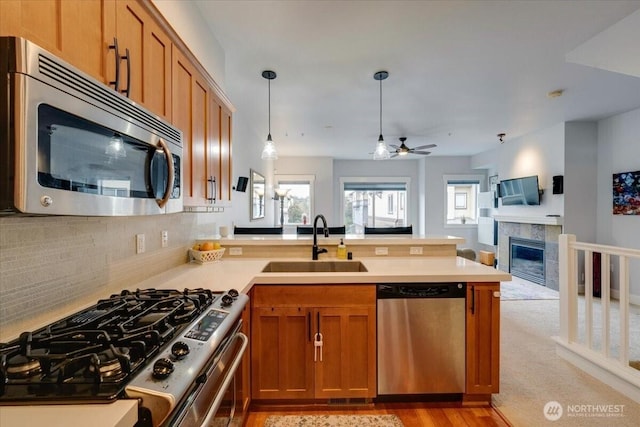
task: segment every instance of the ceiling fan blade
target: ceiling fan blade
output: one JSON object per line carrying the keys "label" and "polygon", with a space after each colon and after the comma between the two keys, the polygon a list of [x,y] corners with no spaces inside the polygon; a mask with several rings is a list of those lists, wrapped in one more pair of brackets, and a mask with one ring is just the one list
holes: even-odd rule
{"label": "ceiling fan blade", "polygon": [[388,144],[389,146],[397,150],[399,148],[401,148],[399,146],[392,144]]}
{"label": "ceiling fan blade", "polygon": [[419,147],[414,147],[413,150],[417,150],[428,149],[433,148],[437,146],[436,144],[427,144],[429,145],[417,146]]}
{"label": "ceiling fan blade", "polygon": [[411,153],[413,154],[428,155],[432,153],[428,151],[420,151],[412,150]]}
{"label": "ceiling fan blade", "polygon": [[390,158],[394,158],[398,156],[398,154],[396,153],[393,154],[392,155],[391,153]]}

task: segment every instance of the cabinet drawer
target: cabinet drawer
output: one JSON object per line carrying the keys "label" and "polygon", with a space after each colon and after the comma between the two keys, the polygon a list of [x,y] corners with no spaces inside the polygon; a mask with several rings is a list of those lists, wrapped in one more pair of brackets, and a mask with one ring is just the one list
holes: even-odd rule
{"label": "cabinet drawer", "polygon": [[317,307],[344,307],[368,305],[375,305],[376,297],[376,287],[372,284],[333,284],[331,285],[258,285],[253,288],[252,305],[256,307],[300,306]]}

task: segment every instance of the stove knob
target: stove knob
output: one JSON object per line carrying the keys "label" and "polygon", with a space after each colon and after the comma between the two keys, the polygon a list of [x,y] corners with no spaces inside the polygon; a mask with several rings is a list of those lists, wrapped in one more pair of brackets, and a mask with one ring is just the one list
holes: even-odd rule
{"label": "stove knob", "polygon": [[235,298],[237,298],[239,294],[237,290],[232,288],[233,289],[229,289],[227,293],[232,297]]}
{"label": "stove knob", "polygon": [[188,346],[185,342],[179,341],[175,343],[174,343],[171,348],[171,354],[178,360],[182,359],[189,354],[190,350]]}
{"label": "stove knob", "polygon": [[224,294],[221,299],[221,303],[223,307],[229,306],[233,303],[233,299],[231,296]]}
{"label": "stove knob", "polygon": [[173,362],[168,359],[164,358],[160,358],[154,363],[153,368],[152,376],[157,379],[165,379],[173,372],[174,368]]}

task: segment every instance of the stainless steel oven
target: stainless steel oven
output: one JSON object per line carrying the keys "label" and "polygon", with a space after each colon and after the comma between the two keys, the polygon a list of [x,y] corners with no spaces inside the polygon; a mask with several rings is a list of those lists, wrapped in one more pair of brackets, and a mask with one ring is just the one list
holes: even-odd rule
{"label": "stainless steel oven", "polygon": [[[236,412],[240,410],[239,405],[241,404],[236,383],[238,370],[247,346],[248,338],[237,330],[230,337],[224,347],[209,366],[198,376],[202,380],[196,382],[192,391],[183,401],[170,418],[162,425],[186,427],[197,426],[231,426],[235,418],[239,422],[240,418]],[[238,330],[241,324],[237,324]]]}
{"label": "stainless steel oven", "polygon": [[[137,418],[126,416],[128,426],[135,427],[241,426],[244,413],[239,391],[242,382],[240,365],[247,348],[248,338],[241,332],[243,312],[249,297],[232,289],[218,293],[207,289],[157,289],[151,288],[121,291],[65,318],[59,319],[34,331],[25,331],[12,341],[0,344],[0,413],[7,408],[13,416],[6,427],[28,425],[40,408],[64,404],[64,415],[69,422],[80,419],[83,405],[99,403],[90,410],[97,418],[112,413],[111,403],[132,403],[137,413]],[[109,418],[117,424],[126,417],[119,409],[120,418]]]}
{"label": "stainless steel oven", "polygon": [[1,37],[0,42],[0,75],[5,83],[0,86],[0,155],[0,212],[7,213],[15,212],[33,214],[100,216],[149,215],[182,211],[181,178],[182,132],[120,94],[27,40],[13,37]]}

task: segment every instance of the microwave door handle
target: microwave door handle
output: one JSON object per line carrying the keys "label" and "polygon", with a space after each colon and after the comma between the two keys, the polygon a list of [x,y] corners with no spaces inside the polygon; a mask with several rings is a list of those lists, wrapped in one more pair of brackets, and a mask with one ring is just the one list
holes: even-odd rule
{"label": "microwave door handle", "polygon": [[172,192],[173,187],[174,175],[174,169],[173,158],[165,141],[161,137],[158,141],[158,145],[163,149],[166,155],[168,171],[168,175],[167,184],[165,190],[163,199],[156,199],[157,203],[160,208],[163,208],[169,200]]}

